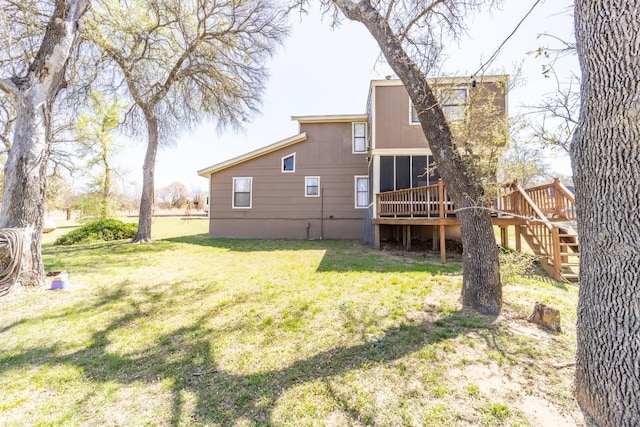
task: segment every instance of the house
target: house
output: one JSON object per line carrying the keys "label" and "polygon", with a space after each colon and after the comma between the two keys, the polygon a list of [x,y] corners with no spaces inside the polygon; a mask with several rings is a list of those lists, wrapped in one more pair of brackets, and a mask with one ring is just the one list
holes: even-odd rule
{"label": "house", "polygon": [[[349,115],[292,116],[299,124],[299,134],[199,171],[199,175],[208,178],[210,189],[209,234],[213,237],[319,239],[362,239],[378,247],[381,240],[403,236],[404,240],[418,237],[455,236],[459,229],[451,204],[442,212],[445,195],[441,182],[438,190],[439,176],[426,140],[406,90],[399,79],[384,79],[371,81],[365,113]],[[429,80],[440,100],[444,113],[452,123],[465,121],[468,113],[469,101],[474,92],[483,88],[494,95],[491,99],[500,114],[505,115],[507,108],[506,91],[507,75],[484,77],[475,82],[468,78],[438,78]],[[412,189],[421,189],[420,195],[408,194]],[[381,199],[380,195],[397,195],[387,200]],[[406,223],[407,217],[418,221],[411,224]]]}

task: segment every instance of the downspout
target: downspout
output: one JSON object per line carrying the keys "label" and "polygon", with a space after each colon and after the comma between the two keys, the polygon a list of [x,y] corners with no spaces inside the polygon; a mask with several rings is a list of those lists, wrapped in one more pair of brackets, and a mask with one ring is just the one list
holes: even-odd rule
{"label": "downspout", "polygon": [[321,209],[320,228],[320,240],[323,240],[323,236],[324,216],[324,192],[322,186],[320,189]]}

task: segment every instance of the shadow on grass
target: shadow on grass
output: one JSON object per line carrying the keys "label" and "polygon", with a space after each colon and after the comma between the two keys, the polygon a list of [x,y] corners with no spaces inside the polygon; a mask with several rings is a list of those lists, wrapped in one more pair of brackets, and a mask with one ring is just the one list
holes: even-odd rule
{"label": "shadow on grass", "polygon": [[432,274],[451,275],[459,275],[462,271],[461,265],[455,262],[447,265],[441,265],[439,261],[427,259],[420,253],[405,253],[401,256],[390,254],[386,252],[371,249],[357,242],[349,240],[276,240],[250,239],[228,239],[210,238],[205,234],[189,236],[165,239],[169,242],[194,245],[236,252],[259,252],[323,250],[324,255],[317,269],[318,272],[428,272]]}
{"label": "shadow on grass", "polygon": [[[452,312],[434,322],[424,321],[402,324],[387,330],[375,340],[356,345],[332,348],[279,369],[243,375],[224,371],[217,366],[211,339],[221,332],[205,325],[209,319],[242,303],[242,298],[228,301],[202,315],[189,325],[161,336],[145,349],[131,355],[116,354],[109,351],[110,335],[114,331],[138,327],[139,320],[166,305],[172,297],[167,293],[148,292],[132,301],[120,291],[103,295],[94,305],[87,308],[101,309],[105,303],[120,306],[124,301],[129,309],[119,311],[119,316],[92,334],[90,344],[74,352],[61,351],[59,344],[31,348],[0,357],[0,372],[46,365],[74,366],[80,369],[85,379],[96,385],[110,383],[130,384],[137,383],[156,384],[162,381],[170,385],[171,400],[171,420],[148,420],[162,424],[180,425],[184,423],[231,425],[241,420],[248,421],[253,425],[274,425],[273,412],[280,397],[294,387],[315,381],[322,381],[325,385],[328,397],[351,419],[361,421],[369,416],[333,390],[329,382],[335,377],[353,370],[368,369],[378,365],[390,363],[418,351],[426,345],[444,341],[470,332],[487,331],[495,334],[494,319],[463,311]],[[187,405],[183,399],[185,391],[195,396],[193,413],[185,413]],[[78,395],[77,408],[87,403]]]}

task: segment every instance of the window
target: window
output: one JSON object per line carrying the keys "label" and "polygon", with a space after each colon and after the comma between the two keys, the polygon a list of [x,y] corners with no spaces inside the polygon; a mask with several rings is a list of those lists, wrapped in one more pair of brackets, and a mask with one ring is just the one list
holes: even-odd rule
{"label": "window", "polygon": [[243,177],[239,178],[233,177],[233,208],[244,208],[246,209],[251,208],[252,200],[251,194],[252,190],[252,177]]}
{"label": "window", "polygon": [[[465,120],[467,96],[467,88],[448,88],[439,90],[439,97],[444,115],[449,122],[459,122]],[[420,124],[420,123],[417,111],[414,105],[410,102],[410,124]]]}
{"label": "window", "polygon": [[369,180],[368,176],[355,176],[355,208],[368,208],[369,204]]}
{"label": "window", "polygon": [[465,120],[467,96],[467,89],[463,88],[451,88],[449,89],[444,89],[440,92],[440,96],[443,112],[449,122],[460,122]]}
{"label": "window", "polygon": [[281,171],[284,173],[290,173],[295,172],[295,153],[291,154],[282,158],[282,164]]}
{"label": "window", "polygon": [[367,151],[366,130],[366,123],[353,123],[353,153],[363,153]]}
{"label": "window", "polygon": [[320,197],[320,177],[305,177],[305,197]]}
{"label": "window", "polygon": [[413,124],[418,124],[420,123],[418,115],[417,110],[413,104],[411,102],[410,107],[410,123]]}

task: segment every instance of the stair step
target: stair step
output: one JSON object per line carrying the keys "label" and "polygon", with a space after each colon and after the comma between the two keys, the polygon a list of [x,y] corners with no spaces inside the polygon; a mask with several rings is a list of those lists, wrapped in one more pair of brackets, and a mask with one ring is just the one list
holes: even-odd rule
{"label": "stair step", "polygon": [[578,267],[579,265],[579,263],[577,262],[569,262],[565,263],[562,263],[561,266],[564,267]]}
{"label": "stair step", "polygon": [[578,279],[579,277],[579,275],[574,273],[569,273],[565,274],[562,274],[562,276],[566,279]]}

